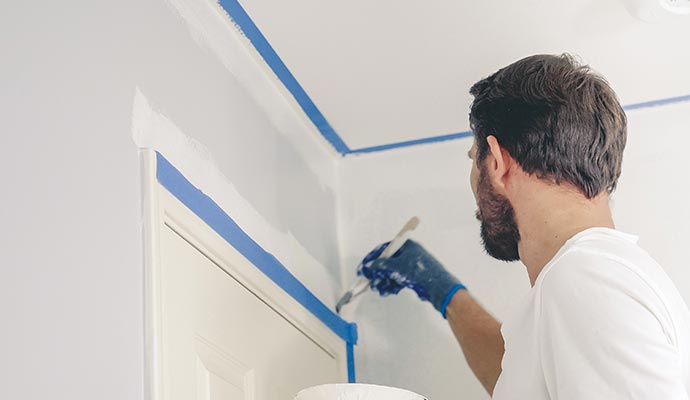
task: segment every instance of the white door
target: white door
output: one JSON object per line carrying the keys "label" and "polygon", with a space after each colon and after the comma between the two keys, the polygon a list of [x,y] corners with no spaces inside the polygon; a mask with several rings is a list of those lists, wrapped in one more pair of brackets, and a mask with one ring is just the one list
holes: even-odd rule
{"label": "white door", "polygon": [[158,368],[161,374],[160,393],[162,399],[232,400],[241,399],[270,400],[291,399],[301,389],[318,384],[343,381],[340,356],[318,344],[300,329],[231,275],[233,265],[220,265],[222,261],[214,261],[193,245],[169,226],[162,224],[159,239],[160,319],[159,336],[160,352]]}

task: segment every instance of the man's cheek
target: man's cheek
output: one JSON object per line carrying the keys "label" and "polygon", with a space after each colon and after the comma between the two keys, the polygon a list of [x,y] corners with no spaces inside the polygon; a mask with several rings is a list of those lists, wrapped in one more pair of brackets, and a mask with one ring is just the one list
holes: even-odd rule
{"label": "man's cheek", "polygon": [[476,201],[478,198],[478,190],[477,192],[478,186],[478,178],[479,172],[476,166],[477,165],[473,165],[470,176],[470,182],[472,191]]}

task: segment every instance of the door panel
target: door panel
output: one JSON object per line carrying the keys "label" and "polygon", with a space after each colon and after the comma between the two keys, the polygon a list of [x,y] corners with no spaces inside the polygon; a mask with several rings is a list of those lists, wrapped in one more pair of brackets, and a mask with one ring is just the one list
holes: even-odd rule
{"label": "door panel", "polygon": [[235,400],[269,400],[292,399],[297,392],[306,387],[340,380],[340,371],[336,357],[320,346],[177,233],[165,224],[160,235],[161,347],[162,394],[164,399]]}

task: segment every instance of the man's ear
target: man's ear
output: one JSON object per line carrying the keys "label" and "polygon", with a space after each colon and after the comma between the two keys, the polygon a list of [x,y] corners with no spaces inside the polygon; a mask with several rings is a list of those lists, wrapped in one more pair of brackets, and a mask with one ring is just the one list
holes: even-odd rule
{"label": "man's ear", "polygon": [[513,161],[509,154],[499,144],[495,136],[490,135],[486,138],[491,157],[487,157],[487,166],[490,178],[495,188],[501,192],[504,191],[512,164]]}

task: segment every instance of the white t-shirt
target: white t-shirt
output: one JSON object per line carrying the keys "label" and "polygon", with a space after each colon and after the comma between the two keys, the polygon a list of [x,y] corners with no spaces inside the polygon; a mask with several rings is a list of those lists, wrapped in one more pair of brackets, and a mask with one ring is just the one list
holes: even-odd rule
{"label": "white t-shirt", "polygon": [[686,400],[690,399],[690,312],[673,283],[658,264],[637,245],[637,237],[606,228],[592,228],[581,232],[568,240],[541,272],[525,300],[518,304],[514,314],[501,328],[505,343],[502,371],[494,391],[493,400],[595,400],[599,399]]}

